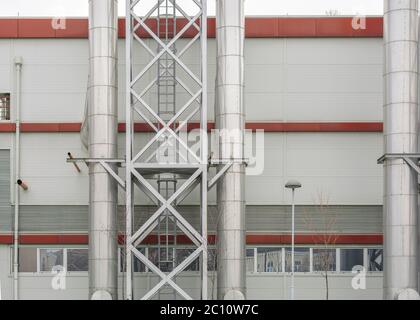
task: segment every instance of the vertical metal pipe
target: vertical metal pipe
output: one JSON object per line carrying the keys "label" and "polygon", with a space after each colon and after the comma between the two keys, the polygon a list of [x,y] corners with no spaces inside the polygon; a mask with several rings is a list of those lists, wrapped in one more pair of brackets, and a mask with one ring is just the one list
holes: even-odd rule
{"label": "vertical metal pipe", "polygon": [[[418,35],[418,0],[384,0],[384,41],[385,57],[384,80],[385,89],[384,102],[384,133],[385,153],[417,153],[418,135]],[[396,299],[398,294],[405,289],[417,289],[417,175],[402,159],[387,159],[384,164],[384,293],[384,299]]]}
{"label": "vertical metal pipe", "polygon": [[125,55],[126,75],[126,81],[125,85],[126,89],[125,97],[126,125],[125,145],[126,149],[126,231],[125,235],[126,266],[126,295],[125,299],[129,300],[133,300],[132,271],[132,252],[130,249],[130,243],[128,239],[132,234],[132,213],[134,212],[133,199],[133,186],[131,169],[132,171],[131,163],[133,146],[132,145],[133,138],[132,109],[132,98],[130,90],[127,89],[131,87],[131,81],[132,77],[131,73],[132,55],[132,42],[129,37],[132,37],[132,29],[131,8],[132,0],[126,0],[126,17],[125,21],[126,25]]}
{"label": "vertical metal pipe", "polygon": [[294,286],[295,260],[295,190],[293,187],[292,192],[292,242],[292,250],[291,254],[292,254],[291,260],[292,258],[291,269],[291,288],[290,292],[291,300],[294,300],[294,292],[295,284]]}
{"label": "vertical metal pipe", "polygon": [[16,102],[15,123],[16,127],[15,136],[15,150],[14,154],[15,158],[15,176],[14,187],[15,185],[14,194],[14,244],[13,253],[14,251],[13,260],[13,283],[14,283],[13,287],[14,301],[19,299],[19,276],[18,272],[19,258],[18,259],[19,251],[19,199],[20,191],[19,186],[17,182],[20,178],[20,115],[21,93],[21,71],[23,62],[21,57],[16,57],[14,61],[15,66],[16,70]]}
{"label": "vertical metal pipe", "polygon": [[[117,18],[117,0],[89,0],[89,42],[90,56],[89,60],[90,72],[88,126],[89,124],[89,157],[94,158],[117,158]],[[117,299],[117,239],[116,220],[117,198],[117,186],[114,180],[99,163],[91,163],[89,167],[90,193],[89,218],[89,277],[90,299]]]}
{"label": "vertical metal pipe", "polygon": [[217,59],[216,98],[216,125],[219,130],[219,155],[221,159],[234,161],[233,165],[218,182],[217,193],[219,215],[217,230],[217,277],[218,299],[231,298],[245,298],[245,197],[245,166],[243,162],[244,154],[244,132],[245,116],[243,100],[244,94],[244,58],[243,54],[244,42],[244,0],[217,0],[216,17]]}
{"label": "vertical metal pipe", "polygon": [[[207,90],[207,42],[207,0],[202,0],[201,3],[202,7],[201,28],[201,39],[200,43],[201,47],[201,78],[203,91],[201,98],[201,131],[200,135],[201,147],[201,158],[202,162],[207,168],[208,162],[208,156],[207,115],[207,105],[208,101]],[[203,170],[201,178],[201,226],[201,232],[204,239],[203,247],[204,246],[201,262],[202,263],[201,270],[202,285],[201,292],[201,296],[202,300],[208,300],[208,249],[207,245],[208,233],[208,226],[207,222],[208,218],[208,202],[207,185],[208,177],[207,170]]]}

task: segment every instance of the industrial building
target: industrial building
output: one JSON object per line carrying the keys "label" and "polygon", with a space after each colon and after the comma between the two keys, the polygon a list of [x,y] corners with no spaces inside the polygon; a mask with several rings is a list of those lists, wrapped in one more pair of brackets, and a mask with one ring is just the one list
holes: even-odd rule
{"label": "industrial building", "polygon": [[[206,17],[205,1],[191,1],[198,5],[190,16],[182,10],[182,1],[158,1],[141,15],[134,10],[143,1],[130,1],[126,17],[117,17],[115,0],[90,1],[89,18],[0,18],[0,290],[2,299],[288,299],[353,299],[396,299],[403,289],[418,289],[417,270],[417,175],[414,162],[417,146],[417,110],[418,20],[418,1],[399,1],[401,8],[386,6],[384,17],[243,17],[243,0],[218,0],[217,17]],[[292,191],[284,186],[293,179],[302,184],[295,192],[295,234],[292,238]],[[399,103],[405,113],[399,118],[392,106]],[[403,84],[400,91],[390,89],[395,82]],[[217,130],[234,130],[225,137]],[[410,199],[394,199],[405,192]],[[377,161],[384,155],[385,167]],[[387,40],[392,49],[383,50]]]}

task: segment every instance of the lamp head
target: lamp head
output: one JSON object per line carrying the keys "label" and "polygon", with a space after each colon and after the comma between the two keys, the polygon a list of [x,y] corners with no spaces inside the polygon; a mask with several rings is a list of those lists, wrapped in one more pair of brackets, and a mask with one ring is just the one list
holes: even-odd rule
{"label": "lamp head", "polygon": [[301,183],[296,180],[290,180],[285,184],[285,188],[294,189],[296,189],[302,187]]}

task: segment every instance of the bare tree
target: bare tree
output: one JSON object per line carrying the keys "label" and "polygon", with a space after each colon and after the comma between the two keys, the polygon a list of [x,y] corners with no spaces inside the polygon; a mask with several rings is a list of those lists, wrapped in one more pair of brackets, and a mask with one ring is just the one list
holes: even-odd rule
{"label": "bare tree", "polygon": [[336,232],[334,232],[337,218],[335,214],[328,209],[328,198],[324,196],[322,192],[318,192],[318,197],[319,203],[315,217],[313,213],[309,214],[305,212],[304,220],[312,234],[314,242],[319,248],[316,249],[316,262],[314,257],[313,264],[317,266],[317,271],[321,271],[325,280],[326,300],[329,300],[329,273],[333,268],[335,257],[335,251],[333,248],[337,242],[338,236]]}

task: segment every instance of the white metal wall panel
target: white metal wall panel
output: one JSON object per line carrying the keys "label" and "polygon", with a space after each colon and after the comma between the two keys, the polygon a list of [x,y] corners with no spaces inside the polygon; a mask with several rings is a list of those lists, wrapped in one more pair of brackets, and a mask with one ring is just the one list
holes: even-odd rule
{"label": "white metal wall panel", "polygon": [[12,219],[12,212],[10,202],[10,186],[11,188],[10,179],[10,170],[11,172],[10,163],[10,150],[0,150],[0,231],[5,231],[11,229]]}
{"label": "white metal wall panel", "polygon": [[21,174],[22,180],[28,184],[29,188],[26,192],[21,192],[21,205],[84,205],[88,203],[88,172],[87,168],[84,164],[80,164],[83,173],[78,173],[75,169],[72,164],[66,162],[67,152],[71,152],[73,156],[86,157],[86,154],[82,147],[79,133],[55,133],[51,134],[43,133],[35,134],[21,134]]}
{"label": "white metal wall panel", "polygon": [[[261,175],[247,177],[246,192],[248,205],[282,205],[289,204],[290,192],[285,192],[284,185],[287,179],[294,178],[300,179],[304,187],[297,192],[297,204],[319,204],[319,192],[326,197],[330,205],[382,205],[382,169],[375,161],[382,153],[382,138],[380,133],[265,133],[264,170]],[[21,200],[23,205],[84,205],[88,203],[88,179],[86,165],[80,164],[83,173],[77,173],[72,165],[66,162],[67,152],[71,151],[74,157],[85,157],[87,153],[82,149],[79,133],[32,133],[22,135],[22,179],[28,183],[30,189],[22,194]],[[198,196],[193,194],[185,200],[184,204],[198,204]],[[137,204],[150,204],[146,197],[139,194],[135,196]],[[146,140],[146,134],[137,134],[135,144],[142,145]],[[119,136],[119,157],[123,155],[123,135]],[[215,203],[214,189],[210,196],[210,203]]]}
{"label": "white metal wall panel", "polygon": [[13,143],[14,135],[10,133],[0,133],[0,149],[10,149]]}
{"label": "white metal wall panel", "polygon": [[[246,39],[245,48],[246,108],[248,121],[286,120],[291,121],[380,121],[382,117],[382,45],[381,39],[337,38],[314,39],[306,38],[281,39]],[[87,39],[24,39],[10,40],[0,40],[1,51],[0,70],[7,77],[0,77],[0,90],[10,90],[13,86],[12,67],[12,56],[21,55],[24,62],[23,73],[22,120],[27,121],[52,122],[57,121],[66,122],[81,121],[83,115],[87,78],[88,44]],[[213,119],[215,68],[215,39],[209,39],[208,51],[209,55],[208,81],[209,85],[209,120]],[[119,39],[119,83],[124,84],[124,41]],[[196,46],[183,57],[191,66],[198,62],[194,51],[200,49]],[[124,88],[120,87],[119,104],[124,106]],[[143,63],[143,57],[139,56],[134,58],[137,65]],[[120,108],[120,121],[124,118],[123,108]],[[181,39],[179,44],[180,48],[187,40]]]}
{"label": "white metal wall panel", "polygon": [[[22,79],[22,100],[21,117],[22,121],[45,122],[77,122],[82,120],[87,82],[88,50],[87,41],[78,39],[18,39],[13,41],[9,54],[11,58],[6,62],[13,71],[13,56],[22,56],[23,60]],[[9,87],[13,88],[15,84],[11,83]]]}
{"label": "white metal wall panel", "polygon": [[12,88],[12,81],[13,81],[11,69],[11,40],[5,39],[0,39],[0,92],[11,92]]}
{"label": "white metal wall panel", "polygon": [[[320,203],[320,193],[329,204],[382,204],[382,167],[375,162],[383,152],[382,135],[374,133],[367,134],[355,133],[321,134],[296,134],[287,134],[285,140],[285,147],[283,151],[285,162],[284,177],[299,179],[304,187],[297,191],[297,203]],[[287,192],[285,201],[290,202],[290,192]]]}
{"label": "white metal wall panel", "polygon": [[329,205],[336,204],[382,204],[382,169],[375,161],[382,153],[382,139],[381,134],[373,133],[368,134],[356,133],[266,133],[265,138],[265,164],[263,174],[258,176],[248,176],[246,188],[247,198],[247,204],[290,204],[290,192],[285,192],[284,185],[288,179],[295,178],[302,182],[303,188],[298,190],[296,194],[297,204],[319,204],[319,193],[327,197]]}

